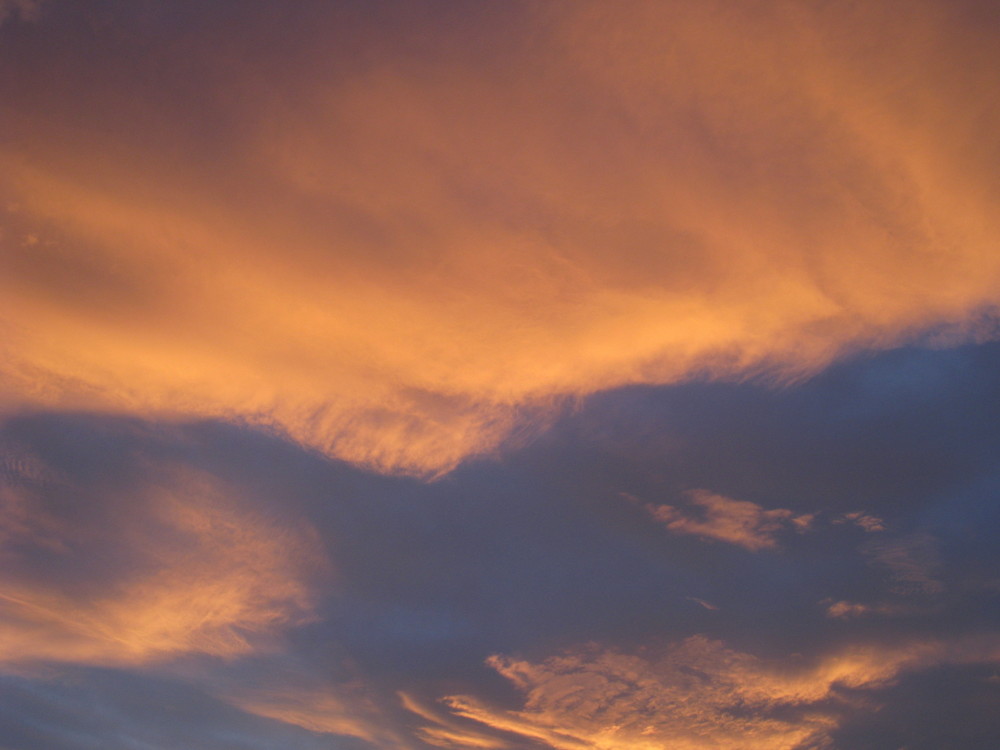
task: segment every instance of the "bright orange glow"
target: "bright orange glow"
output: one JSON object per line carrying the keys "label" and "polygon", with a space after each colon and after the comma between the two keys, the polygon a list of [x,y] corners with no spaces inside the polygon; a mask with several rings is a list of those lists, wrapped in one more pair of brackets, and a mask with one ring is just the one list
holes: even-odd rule
{"label": "bright orange glow", "polygon": [[[534,8],[532,39],[518,41],[498,64],[455,42],[430,62],[387,50],[380,64],[336,75],[318,63],[303,73],[278,64],[244,75],[209,45],[192,41],[214,109],[203,116],[241,124],[212,158],[176,160],[169,155],[207,148],[189,115],[166,106],[139,114],[128,96],[110,89],[94,104],[44,93],[5,103],[11,138],[0,153],[0,189],[5,205],[0,262],[0,316],[4,325],[1,381],[14,403],[234,418],[268,424],[327,454],[389,470],[432,475],[498,445],[517,422],[518,408],[544,409],[551,399],[634,383],[671,383],[699,374],[735,378],[766,369],[785,379],[813,372],[846,350],[895,344],[930,326],[950,325],[958,336],[975,335],[979,312],[1000,302],[997,204],[988,109],[1000,78],[988,37],[954,31],[949,15],[917,1],[902,16],[876,4],[846,10],[799,4],[633,3],[627,13],[600,2]],[[305,59],[323,59],[323,39],[307,35],[296,43]]]}

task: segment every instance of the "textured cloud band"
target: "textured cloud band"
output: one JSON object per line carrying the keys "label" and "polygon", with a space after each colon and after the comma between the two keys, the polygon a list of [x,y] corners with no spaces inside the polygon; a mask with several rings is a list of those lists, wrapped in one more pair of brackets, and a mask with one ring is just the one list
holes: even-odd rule
{"label": "textured cloud band", "polygon": [[[537,663],[494,656],[488,663],[524,693],[524,707],[513,712],[495,708],[469,697],[454,696],[446,700],[456,714],[492,728],[540,742],[558,750],[610,750],[624,746],[651,750],[664,747],[693,750],[723,747],[755,747],[779,750],[833,747],[831,735],[845,711],[876,710],[878,706],[857,691],[849,697],[846,691],[885,686],[902,671],[944,663],[996,663],[1000,653],[1000,643],[994,636],[949,642],[935,641],[916,642],[891,648],[871,645],[854,645],[811,664],[773,663],[728,648],[722,643],[696,635],[654,653],[629,654],[593,646],[570,651]],[[476,742],[457,742],[458,746],[477,747]]]}

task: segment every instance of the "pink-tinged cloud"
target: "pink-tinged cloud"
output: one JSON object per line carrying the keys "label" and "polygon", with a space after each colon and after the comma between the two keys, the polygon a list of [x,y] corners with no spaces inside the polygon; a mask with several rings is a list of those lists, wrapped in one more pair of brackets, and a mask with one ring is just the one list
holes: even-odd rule
{"label": "pink-tinged cloud", "polygon": [[[837,688],[863,689],[884,686],[903,672],[944,664],[992,664],[1000,660],[1000,641],[994,636],[945,641],[915,641],[890,647],[853,645],[806,664],[800,658],[767,661],[726,647],[723,643],[697,635],[655,652],[628,653],[593,645],[568,651],[538,663],[496,656],[488,663],[522,692],[523,704],[516,710],[500,708],[471,696],[451,696],[444,701],[456,715],[557,750],[615,750],[626,746],[635,750],[735,748],[774,750],[833,747],[831,737],[848,703],[838,696]],[[866,708],[863,695],[856,692],[849,707],[855,712]]]}
{"label": "pink-tinged cloud", "polygon": [[647,504],[645,508],[653,518],[661,523],[672,533],[695,536],[737,545],[751,551],[776,548],[779,534],[792,530],[801,531],[808,529],[813,519],[812,514],[797,514],[787,509],[766,509],[749,501],[737,500],[703,490],[693,490],[685,494],[690,504],[683,509],[668,505]]}
{"label": "pink-tinged cloud", "polygon": [[[914,1],[902,13],[892,4],[585,2],[527,7],[506,4],[485,22],[477,5],[456,10],[464,34],[415,11],[380,29],[353,12],[321,4],[280,17],[241,6],[238,35],[220,18],[155,34],[142,26],[118,30],[113,15],[80,27],[107,30],[99,40],[57,33],[58,2],[45,6],[30,36],[5,43],[0,98],[6,136],[0,150],[0,378],[9,408],[65,406],[164,416],[197,415],[264,424],[320,451],[388,471],[433,474],[499,445],[520,422],[520,410],[544,411],[552,400],[635,383],[675,383],[696,375],[737,378],[764,371],[781,378],[802,377],[856,348],[894,346],[932,327],[949,326],[956,338],[992,334],[981,316],[1000,302],[996,168],[1000,75],[992,36],[963,22],[951,5]],[[271,54],[291,37],[294,54]]]}

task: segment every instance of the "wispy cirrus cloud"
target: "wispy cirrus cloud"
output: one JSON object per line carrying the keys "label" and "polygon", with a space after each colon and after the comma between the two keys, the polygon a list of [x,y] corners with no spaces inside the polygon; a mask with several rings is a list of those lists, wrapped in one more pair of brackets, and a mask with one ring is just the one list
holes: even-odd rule
{"label": "wispy cirrus cloud", "polygon": [[[29,455],[9,461],[0,488],[0,536],[3,570],[0,576],[0,669],[19,668],[40,662],[98,665],[136,665],[200,653],[229,658],[268,649],[282,629],[311,618],[310,582],[329,574],[328,564],[310,529],[268,520],[234,500],[217,478],[179,467],[150,467],[149,484],[124,488],[80,486],[60,477]],[[84,513],[76,503],[79,497],[87,498]]]}
{"label": "wispy cirrus cloud", "polygon": [[424,725],[419,728],[417,734],[425,742],[433,746],[449,748],[460,747],[482,748],[486,750],[510,747],[506,740],[471,728],[468,723],[461,724],[451,715],[437,706],[433,708],[423,704],[408,694],[401,693],[399,697],[401,705],[409,712],[424,720]]}
{"label": "wispy cirrus cloud", "polygon": [[269,676],[265,680],[256,679],[248,685],[245,674],[241,680],[220,678],[209,674],[206,679],[220,699],[250,714],[319,734],[355,738],[378,748],[409,748],[413,746],[391,719],[377,696],[373,695],[363,678],[333,682],[300,667],[297,672],[282,668],[280,663],[270,665],[265,662],[258,667]]}

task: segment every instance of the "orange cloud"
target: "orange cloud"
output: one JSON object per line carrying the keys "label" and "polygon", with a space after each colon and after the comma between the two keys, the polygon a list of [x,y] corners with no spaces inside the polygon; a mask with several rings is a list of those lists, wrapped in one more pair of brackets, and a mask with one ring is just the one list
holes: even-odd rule
{"label": "orange cloud", "polygon": [[509,747],[507,742],[496,737],[473,730],[460,724],[449,715],[442,716],[439,712],[424,705],[408,694],[400,693],[399,697],[402,707],[429,723],[416,731],[419,738],[428,744],[443,748],[464,747],[481,748],[491,750]]}
{"label": "orange cloud", "polygon": [[773,548],[777,545],[776,537],[780,532],[794,529],[801,531],[808,528],[813,519],[813,515],[797,515],[788,509],[775,509],[767,510],[751,502],[733,499],[703,490],[694,490],[687,493],[690,503],[698,509],[695,513],[689,513],[668,505],[646,504],[646,510],[674,534],[688,534],[738,545],[752,551]]}
{"label": "orange cloud", "polygon": [[240,506],[216,480],[190,471],[149,469],[159,479],[102,509],[100,503],[90,504],[86,518],[74,518],[72,508],[61,514],[51,509],[47,492],[82,493],[80,487],[60,486],[58,477],[37,474],[34,464],[22,459],[11,463],[19,471],[0,484],[0,648],[0,669],[42,661],[105,665],[135,665],[197,652],[229,658],[268,648],[282,629],[311,617],[310,580],[327,569],[317,541],[309,529],[274,522]]}
{"label": "orange cloud", "polygon": [[366,696],[361,685],[351,684],[337,686],[299,685],[292,684],[277,688],[249,690],[245,688],[228,693],[223,689],[220,694],[222,698],[246,712],[303,728],[313,732],[355,737],[368,741],[378,748],[407,748],[413,746],[387,723],[384,713],[372,699]]}
{"label": "orange cloud", "polygon": [[772,750],[830,746],[830,732],[838,725],[836,686],[858,688],[882,686],[905,670],[923,668],[934,664],[996,662],[1000,657],[1000,645],[995,636],[950,642],[915,642],[893,647],[853,646],[809,664],[768,661],[727,648],[723,643],[697,635],[675,644],[655,656],[607,650],[594,646],[572,650],[538,663],[493,656],[488,663],[524,693],[524,704],[520,710],[498,709],[470,696],[452,696],[445,700],[456,715],[479,722],[483,726],[521,736],[560,750],[611,750],[615,748],[699,750],[723,747],[751,747]]}
{"label": "orange cloud", "polygon": [[[35,55],[11,45],[1,97],[9,136],[0,149],[0,196],[5,207],[0,238],[0,380],[11,408],[47,405],[228,418],[266,424],[330,455],[392,471],[433,474],[495,447],[519,424],[519,409],[544,410],[553,399],[634,383],[672,383],[697,375],[739,377],[765,370],[789,379],[813,372],[847,350],[895,345],[932,326],[952,326],[958,337],[981,333],[982,311],[997,306],[1000,281],[994,164],[998,151],[994,41],[931,2],[913,2],[902,15],[883,3],[838,9],[781,3],[762,5],[582,2],[481,19],[468,34],[454,34],[417,16],[409,30],[374,30],[359,19],[313,11],[307,25],[242,11],[239,40],[208,23],[179,41],[110,34],[100,56],[70,47],[38,22]],[[293,56],[258,55],[279,31],[296,38]],[[183,54],[183,64],[146,69]]]}

